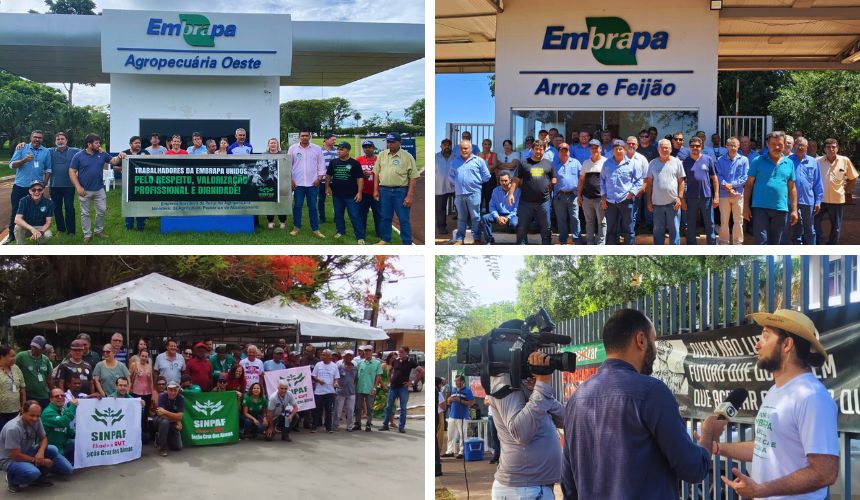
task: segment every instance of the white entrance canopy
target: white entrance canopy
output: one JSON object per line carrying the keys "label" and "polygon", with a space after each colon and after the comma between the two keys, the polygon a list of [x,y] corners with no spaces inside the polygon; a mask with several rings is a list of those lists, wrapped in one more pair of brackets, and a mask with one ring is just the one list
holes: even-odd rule
{"label": "white entrance canopy", "polygon": [[[719,12],[719,34],[718,67],[721,71],[759,70],[860,70],[860,0],[724,0],[720,3],[706,0],[683,0],[687,2],[700,2],[704,5],[721,4]],[[526,0],[436,0],[436,73],[475,73],[495,71],[497,15],[504,12],[505,6]],[[666,2],[666,23],[685,21],[671,17],[671,2]],[[569,15],[575,15],[575,10],[559,4],[559,8]],[[635,8],[628,12],[635,17]]]}
{"label": "white entrance canopy", "polygon": [[152,274],[78,298],[12,317],[10,326],[17,327],[26,326],[86,333],[133,332],[142,336],[155,335],[202,338],[244,334],[260,336],[262,332],[283,333],[296,327],[296,320],[189,285],[157,273]]}
{"label": "white entrance canopy", "polygon": [[[364,23],[317,21],[292,21],[292,75],[280,77],[280,86],[340,86],[424,57],[424,25],[399,23]],[[1,14],[0,19],[0,68],[33,81],[49,83],[64,82],[110,83],[110,73],[102,73],[101,35],[104,16]]]}
{"label": "white entrance canopy", "polygon": [[297,303],[283,300],[279,297],[274,297],[256,305],[256,307],[296,320],[301,337],[328,338],[345,338],[372,341],[389,339],[388,335],[381,329],[349,321]]}

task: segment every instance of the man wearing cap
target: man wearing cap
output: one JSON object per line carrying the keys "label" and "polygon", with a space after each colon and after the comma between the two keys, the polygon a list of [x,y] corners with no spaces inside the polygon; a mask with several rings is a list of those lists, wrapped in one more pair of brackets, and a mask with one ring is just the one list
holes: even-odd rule
{"label": "man wearing cap", "polygon": [[[324,140],[322,148],[323,159],[326,166],[328,166],[332,160],[336,159],[339,155],[335,145],[337,138],[335,134],[329,133],[324,136]],[[328,192],[331,192],[327,189],[326,182],[326,178],[322,177],[319,188],[318,209],[321,224],[326,222],[325,207],[325,199]]]}
{"label": "man wearing cap", "polygon": [[[580,240],[580,230],[578,198],[578,188],[582,167],[581,163],[576,159],[570,156],[570,146],[566,143],[560,143],[558,147],[558,156],[554,166],[557,182],[554,187],[553,203],[559,234],[559,244],[573,244]],[[568,235],[570,235],[570,240],[568,243]]]}
{"label": "man wearing cap", "polygon": [[386,137],[388,149],[379,153],[374,169],[375,178],[374,197],[381,202],[382,218],[380,228],[382,232],[380,244],[386,244],[391,242],[393,217],[396,212],[400,224],[401,240],[404,245],[412,245],[412,232],[410,214],[415,187],[420,174],[415,161],[411,154],[401,148],[401,136],[396,133],[389,133]]}
{"label": "man wearing cap", "polygon": [[357,368],[353,361],[354,353],[350,350],[345,350],[343,354],[343,358],[337,365],[339,372],[338,387],[336,391],[334,419],[333,424],[334,430],[338,430],[342,412],[345,412],[346,424],[346,429],[349,433],[353,431],[356,394],[356,382]]}
{"label": "man wearing cap", "polygon": [[481,239],[481,221],[480,210],[482,185],[490,179],[491,175],[484,159],[472,153],[472,144],[467,140],[462,140],[459,145],[459,155],[452,161],[448,176],[455,186],[455,204],[457,211],[457,229],[454,239],[456,245],[463,245],[467,224],[471,224],[472,233],[475,243],[479,243]]}
{"label": "man wearing cap", "polygon": [[46,339],[40,335],[36,335],[31,341],[29,351],[20,351],[15,358],[15,363],[20,369],[23,375],[25,384],[26,399],[38,401],[42,409],[48,406],[51,386],[51,377],[52,365],[47,356],[43,353],[46,345]]}
{"label": "man wearing cap", "polygon": [[372,211],[374,224],[375,233],[378,237],[380,233],[381,213],[379,203],[374,197],[374,178],[373,167],[377,160],[374,143],[370,140],[363,140],[362,145],[363,155],[356,158],[361,166],[364,176],[364,180],[361,191],[362,195],[359,205],[359,215],[366,232],[367,228],[368,214]]}
{"label": "man wearing cap", "polygon": [[32,241],[39,243],[44,243],[53,236],[50,230],[53,219],[54,206],[53,201],[44,196],[44,182],[39,179],[35,179],[30,183],[28,195],[19,199],[14,218],[14,241],[20,245]]}
{"label": "man wearing cap", "polygon": [[95,393],[95,388],[92,384],[92,372],[93,368],[83,357],[86,342],[81,339],[75,339],[70,346],[70,353],[68,358],[62,361],[57,370],[56,385],[66,391],[66,382],[70,377],[74,377],[80,380],[80,393],[88,394]]}
{"label": "man wearing cap", "polygon": [[186,370],[188,375],[190,375],[192,383],[198,385],[204,393],[212,389],[212,366],[207,356],[207,351],[205,343],[201,342],[197,342],[194,346],[194,354],[192,358],[186,361]]}
{"label": "man wearing cap", "polygon": [[762,326],[762,333],[755,346],[757,353],[757,368],[773,374],[774,386],[768,390],[756,417],[755,441],[726,443],[717,441],[719,433],[714,433],[713,452],[733,460],[753,463],[748,477],[736,467],[732,469],[732,480],[722,475],[722,481],[741,496],[752,498],[788,498],[823,499],[828,497],[827,487],[835,483],[839,469],[839,441],[837,431],[837,406],[828,391],[811,369],[823,366],[828,354],[819,340],[815,326],[806,315],[792,310],[780,309],[772,313],[759,312],[747,316]]}
{"label": "man wearing cap", "polygon": [[325,237],[319,230],[319,216],[317,200],[319,196],[320,179],[324,178],[327,166],[321,148],[311,142],[311,132],[305,129],[299,132],[299,143],[291,145],[287,153],[291,160],[291,181],[294,194],[293,217],[293,228],[290,233],[291,236],[297,236],[301,230],[303,205],[307,199],[308,213],[312,234],[320,239]]}
{"label": "man wearing cap", "polygon": [[355,416],[355,424],[352,430],[359,430],[361,427],[361,421],[362,411],[366,412],[365,432],[371,432],[372,428],[373,408],[373,404],[376,393],[376,387],[380,384],[381,380],[382,370],[380,361],[373,356],[373,347],[370,345],[359,346],[359,351],[363,358],[357,363],[356,376],[356,393]]}
{"label": "man wearing cap", "polygon": [[21,199],[25,198],[36,180],[41,181],[43,188],[50,178],[52,169],[52,158],[50,150],[42,146],[43,134],[42,130],[33,130],[30,135],[30,143],[15,151],[9,163],[10,168],[15,169],[15,178],[11,193],[11,204],[12,214],[10,218],[8,242],[14,241],[17,237],[14,232],[16,215]]}
{"label": "man wearing cap", "polygon": [[284,379],[280,379],[278,383],[277,391],[272,397],[268,399],[268,405],[264,420],[265,429],[264,434],[266,441],[272,441],[273,435],[277,428],[282,428],[282,441],[292,441],[289,435],[291,427],[291,422],[295,419],[298,412],[298,406],[294,396],[289,390],[289,383]]}
{"label": "man wearing cap", "polygon": [[591,139],[588,143],[590,157],[584,161],[580,180],[578,186],[578,193],[579,205],[583,210],[586,222],[586,244],[591,245],[604,245],[606,236],[606,224],[605,211],[602,205],[601,172],[606,160],[601,154],[601,143],[596,139]]}
{"label": "man wearing cap", "polygon": [[158,396],[158,403],[155,413],[154,424],[157,430],[156,445],[159,449],[159,455],[165,458],[168,454],[168,447],[175,452],[183,449],[181,436],[182,420],[184,409],[184,398],[180,391],[180,384],[176,381],[168,381],[167,390]]}
{"label": "man wearing cap", "polygon": [[797,191],[795,185],[796,174],[793,162],[783,154],[785,133],[780,131],[774,131],[767,134],[768,152],[752,161],[749,168],[747,181],[744,187],[744,220],[752,220],[756,244],[782,244],[786,226],[796,224],[798,219],[797,206]]}
{"label": "man wearing cap", "polygon": [[635,239],[633,213],[635,200],[643,186],[643,175],[638,166],[624,154],[625,143],[619,139],[614,139],[612,143],[612,157],[607,160],[601,170],[600,179],[602,198],[601,207],[606,210],[607,230],[607,244],[614,245],[618,243],[617,234],[623,233],[625,245],[635,245]]}
{"label": "man wearing cap", "polygon": [[235,361],[233,357],[227,355],[228,346],[224,345],[220,345],[215,348],[215,353],[209,357],[210,364],[212,368],[211,377],[213,381],[218,381],[220,374],[228,374],[235,364]]}
{"label": "man wearing cap", "polygon": [[490,198],[489,207],[489,213],[483,215],[482,220],[482,229],[484,242],[489,245],[495,244],[495,240],[493,234],[495,225],[506,228],[509,233],[516,233],[518,225],[518,216],[517,212],[520,196],[520,190],[516,188],[513,204],[508,203],[508,192],[511,187],[511,172],[507,170],[502,170],[499,175],[499,185],[494,190]]}
{"label": "man wearing cap", "polygon": [[547,245],[551,243],[550,214],[551,192],[557,181],[552,163],[543,158],[544,144],[538,140],[532,147],[532,157],[528,158],[519,166],[508,193],[508,205],[514,205],[516,189],[520,187],[520,197],[518,209],[517,244],[524,245],[528,243],[528,230],[532,220],[536,220],[540,231],[542,244]]}
{"label": "man wearing cap", "polygon": [[458,156],[452,155],[452,140],[445,138],[441,141],[440,150],[435,156],[435,212],[437,233],[443,235],[448,235],[447,223],[448,203],[454,197],[455,189],[454,182],[449,176],[453,163]]}
{"label": "man wearing cap", "polygon": [[716,237],[713,220],[713,209],[719,207],[719,182],[717,176],[717,163],[715,159],[702,153],[703,140],[698,137],[692,137],[689,142],[690,152],[688,157],[682,160],[685,172],[686,192],[682,200],[682,209],[686,211],[686,245],[696,245],[696,223],[700,213],[703,221],[707,245],[716,245]]}
{"label": "man wearing cap", "polygon": [[345,209],[353,227],[354,235],[359,245],[365,244],[365,227],[361,220],[359,205],[363,196],[363,186],[365,177],[360,162],[350,157],[351,144],[344,141],[337,145],[337,156],[328,163],[327,172],[327,193],[332,199],[336,229],[335,239],[339,239],[346,234],[344,215]]}
{"label": "man wearing cap", "polygon": [[279,370],[287,368],[284,358],[285,352],[284,348],[279,346],[274,349],[273,354],[273,358],[264,362],[264,372],[267,372]]}

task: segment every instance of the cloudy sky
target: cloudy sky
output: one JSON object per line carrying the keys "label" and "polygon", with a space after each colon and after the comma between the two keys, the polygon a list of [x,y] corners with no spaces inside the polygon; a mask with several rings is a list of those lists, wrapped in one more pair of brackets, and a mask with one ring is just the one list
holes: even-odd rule
{"label": "cloudy sky", "polygon": [[[234,0],[208,0],[205,10],[209,12],[233,12],[240,4],[242,13],[276,13],[291,14],[293,19],[299,21],[313,21],[326,20],[350,22],[373,22],[424,23],[424,2],[412,0],[388,0],[383,3],[378,0],[319,0],[310,2],[297,0],[244,0],[238,3]],[[297,99],[311,99],[341,96],[349,100],[354,108],[367,118],[375,114],[385,115],[385,111],[394,111],[391,118],[402,118],[404,109],[424,95],[424,59],[407,64],[397,70],[396,81],[392,73],[396,70],[391,70],[339,87],[281,87],[280,98],[281,102]],[[76,105],[105,105],[109,103],[109,84],[100,84],[95,87],[76,86],[74,101]],[[43,0],[0,0],[0,12],[26,13],[30,9],[43,12],[47,9]],[[152,8],[153,0],[95,0],[97,11],[106,8],[137,10]],[[200,10],[200,1],[174,0],[169,5],[169,10]],[[414,83],[406,89],[401,83],[405,81]],[[62,90],[61,84],[52,85]]]}
{"label": "cloudy sky", "polygon": [[476,294],[478,303],[484,305],[502,301],[509,301],[516,302],[517,287],[516,274],[524,265],[524,255],[504,255],[497,257],[499,261],[500,276],[497,281],[488,270],[487,266],[483,259],[478,257],[473,257],[462,267],[461,278],[464,284],[470,288]]}

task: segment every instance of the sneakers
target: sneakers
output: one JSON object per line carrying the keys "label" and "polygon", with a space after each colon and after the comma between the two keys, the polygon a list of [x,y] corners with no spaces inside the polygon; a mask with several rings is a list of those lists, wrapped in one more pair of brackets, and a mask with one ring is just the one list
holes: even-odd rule
{"label": "sneakers", "polygon": [[401,427],[402,428],[398,428],[398,432],[402,434],[405,434],[405,428]]}
{"label": "sneakers", "polygon": [[365,427],[365,431],[368,432],[372,432],[372,430],[371,425],[370,427],[369,425]]}
{"label": "sneakers", "polygon": [[337,232],[336,234],[335,232],[334,239],[340,239],[343,235],[341,233]]}
{"label": "sneakers", "polygon": [[318,238],[324,239],[325,237],[325,235],[318,230],[312,233],[312,235]]}
{"label": "sneakers", "polygon": [[280,223],[279,226],[280,229],[283,230],[287,227],[286,226],[285,223]]}
{"label": "sneakers", "polygon": [[159,450],[159,455],[162,457],[167,457],[168,455],[168,450],[165,448]]}
{"label": "sneakers", "polygon": [[97,232],[93,234],[95,238],[103,239],[107,239],[108,237],[108,235],[103,232]]}
{"label": "sneakers", "polygon": [[378,430],[383,431],[389,431],[389,427],[388,425],[384,425]]}
{"label": "sneakers", "polygon": [[44,487],[49,487],[54,485],[55,484],[51,481],[43,477],[39,477],[39,478],[34,481],[35,482],[30,483],[31,486]]}
{"label": "sneakers", "polygon": [[365,245],[365,240],[363,239],[359,239],[358,241],[357,239],[357,244],[360,245]]}
{"label": "sneakers", "polygon": [[290,232],[289,234],[292,236],[297,236],[299,233],[299,228],[293,228]]}
{"label": "sneakers", "polygon": [[275,223],[271,222],[267,224],[267,228],[271,230],[274,229],[274,224]]}
{"label": "sneakers", "polygon": [[84,236],[83,238],[83,242],[85,243],[89,243],[91,241],[92,237],[90,236]]}
{"label": "sneakers", "polygon": [[352,428],[351,430],[356,431],[361,429],[361,425],[359,424],[355,424]]}
{"label": "sneakers", "polygon": [[289,434],[290,433],[282,433],[281,440],[287,442],[292,442],[292,440]]}
{"label": "sneakers", "polygon": [[383,240],[381,240],[381,241],[376,244],[378,245],[385,245],[388,243]]}

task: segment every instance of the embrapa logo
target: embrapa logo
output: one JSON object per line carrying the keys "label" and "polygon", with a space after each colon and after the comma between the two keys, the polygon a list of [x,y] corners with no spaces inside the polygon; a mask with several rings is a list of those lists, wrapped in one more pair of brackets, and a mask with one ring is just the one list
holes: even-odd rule
{"label": "embrapa logo", "polygon": [[100,412],[98,409],[94,410],[94,414],[91,416],[94,421],[104,424],[106,426],[113,426],[117,422],[121,421],[125,416],[122,412],[122,410],[117,410],[115,411],[109,407]]}
{"label": "embrapa logo", "polygon": [[195,402],[192,406],[195,410],[207,416],[212,416],[221,411],[224,407],[223,402],[219,401],[217,403],[210,400],[203,402]]}
{"label": "embrapa logo", "polygon": [[199,14],[179,14],[179,23],[164,22],[161,18],[150,18],[146,33],[150,35],[161,36],[177,36],[181,34],[188,45],[196,47],[215,47],[215,37],[236,37],[236,25],[232,24],[226,25],[218,24],[212,25],[206,16]]}
{"label": "embrapa logo", "polygon": [[590,49],[595,59],[603,65],[637,65],[636,52],[642,49],[660,50],[666,49],[669,36],[664,30],[653,33],[647,32],[632,32],[628,22],[618,17],[586,17],[586,25],[589,31],[581,33],[566,33],[563,26],[547,26],[542,48],[544,50],[585,50]]}

